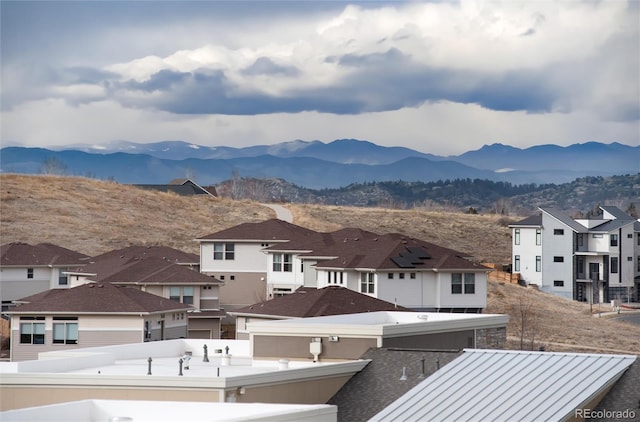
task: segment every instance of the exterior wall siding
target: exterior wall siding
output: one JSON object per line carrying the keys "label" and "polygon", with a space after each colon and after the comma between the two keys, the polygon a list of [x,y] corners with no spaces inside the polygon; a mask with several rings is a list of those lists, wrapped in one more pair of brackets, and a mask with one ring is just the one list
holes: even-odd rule
{"label": "exterior wall siding", "polygon": [[[281,336],[253,335],[253,356],[256,358],[285,358],[309,360],[314,359],[309,350],[312,337]],[[359,338],[339,337],[339,341],[331,342],[325,336],[322,340],[322,352],[319,357],[320,361],[327,359],[357,359],[367,350],[373,347],[377,347],[377,338]]]}
{"label": "exterior wall siding", "polygon": [[214,248],[214,241],[201,242],[200,248],[201,272],[215,274],[221,272],[258,272],[267,273],[267,256],[262,251],[261,243],[235,242],[229,242],[221,241],[221,243],[233,243],[235,248],[233,260],[213,260]]}

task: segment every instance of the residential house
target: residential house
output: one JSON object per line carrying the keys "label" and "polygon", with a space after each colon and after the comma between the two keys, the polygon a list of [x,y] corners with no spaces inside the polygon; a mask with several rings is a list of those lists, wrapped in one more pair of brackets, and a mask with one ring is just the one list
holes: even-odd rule
{"label": "residential house", "polygon": [[610,206],[601,206],[602,215],[596,218],[580,219],[570,217],[567,213],[551,208],[539,208],[541,212],[511,225],[513,239],[512,256],[512,271],[519,274],[522,281],[530,285],[534,285],[544,291],[571,299],[593,303],[600,303],[612,300],[639,300],[638,292],[640,284],[640,223],[617,208]]}
{"label": "residential house", "polygon": [[215,186],[209,186],[203,187],[190,179],[184,178],[182,179],[173,179],[167,185],[151,184],[140,184],[132,185],[139,188],[149,190],[154,190],[164,192],[171,192],[182,196],[201,195],[206,195],[214,197],[217,197]]}
{"label": "residential house", "polygon": [[221,337],[221,320],[225,314],[220,310],[219,291],[224,282],[199,272],[199,257],[173,248],[156,246],[131,246],[113,251],[91,258],[90,263],[72,274],[73,284],[83,283],[87,281],[105,282],[137,288],[137,289],[192,306],[194,309],[188,313],[189,325],[188,334],[189,338],[203,338],[212,339]]}
{"label": "residential house", "polygon": [[57,288],[67,288],[71,285],[66,270],[85,265],[88,261],[89,256],[63,247],[48,243],[43,243],[32,245],[25,243],[16,242],[0,245],[0,294],[3,311],[9,308],[14,300],[40,292]]}
{"label": "residential house", "polygon": [[[228,312],[262,301],[269,298],[269,289],[277,294],[279,288],[275,286],[268,288],[266,282],[269,265],[264,250],[275,244],[282,244],[301,238],[311,238],[319,236],[317,232],[277,219],[272,219],[261,222],[255,223],[245,223],[217,232],[197,238],[200,245],[200,271],[205,274],[213,276],[226,283],[220,290],[220,302],[223,309]],[[298,262],[291,261],[291,254],[282,254],[280,264],[287,273],[300,274],[301,270]],[[286,293],[292,293],[295,289],[288,285]]]}
{"label": "residential house", "polygon": [[227,283],[221,290],[221,307],[232,312],[244,306],[293,292],[301,286],[319,288],[331,285],[338,285],[389,302],[409,308],[426,311],[463,312],[480,312],[486,305],[487,281],[487,268],[474,262],[460,252],[398,234],[380,235],[360,229],[348,228],[329,233],[319,233],[279,220],[269,220],[261,223],[246,223],[198,239],[201,247],[201,272],[214,275]]}
{"label": "residential house", "polygon": [[233,311],[230,315],[236,317],[236,339],[249,339],[249,333],[247,329],[247,323],[284,319],[317,317],[322,316],[350,314],[383,311],[408,311],[410,310],[343,287],[333,285],[318,289],[313,287],[300,287],[293,293],[280,296]]}
{"label": "residential house", "polygon": [[193,308],[189,305],[138,290],[105,282],[89,283],[67,289],[52,289],[19,300],[17,306],[6,312],[11,318],[11,361],[35,360],[39,353],[56,350],[62,350],[169,339],[183,338],[188,335],[187,312]]}
{"label": "residential house", "polygon": [[283,286],[285,278],[279,274],[287,273],[287,268],[279,266],[278,255],[286,256],[285,250],[289,250],[294,263],[301,262],[299,267],[304,269],[304,277],[296,277],[295,269],[289,269],[289,288],[293,290],[302,284],[319,288],[332,285],[338,285],[389,302],[416,310],[448,312],[481,312],[486,306],[488,268],[474,262],[460,252],[399,234],[380,235],[356,229],[349,229],[323,235],[323,242],[305,245],[299,240],[290,244],[276,245],[266,249],[270,264],[268,279],[271,284],[275,278]]}

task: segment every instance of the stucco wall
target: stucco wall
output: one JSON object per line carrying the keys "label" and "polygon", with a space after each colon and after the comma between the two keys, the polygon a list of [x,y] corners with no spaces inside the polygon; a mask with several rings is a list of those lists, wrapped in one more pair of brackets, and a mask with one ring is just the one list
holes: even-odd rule
{"label": "stucco wall", "polygon": [[[253,356],[257,358],[274,358],[313,359],[309,349],[312,337],[280,336],[253,335]],[[357,359],[367,350],[372,347],[377,347],[377,340],[374,338],[357,338],[339,337],[338,341],[332,342],[326,337],[322,337],[322,352],[319,357],[320,360],[327,359]]]}

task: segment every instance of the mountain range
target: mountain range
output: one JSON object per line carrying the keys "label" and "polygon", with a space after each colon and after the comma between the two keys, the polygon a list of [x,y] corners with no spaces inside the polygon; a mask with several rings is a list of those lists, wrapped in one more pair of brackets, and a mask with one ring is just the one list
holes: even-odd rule
{"label": "mountain range", "polygon": [[327,143],[319,141],[294,141],[271,145],[261,145],[241,148],[203,146],[181,141],[166,141],[146,144],[118,141],[99,146],[77,145],[49,149],[9,146],[0,150],[0,172],[36,174],[54,170],[60,174],[75,175],[114,180],[121,183],[164,184],[173,178],[191,177],[204,185],[220,183],[233,177],[278,178],[312,189],[335,188],[355,183],[401,180],[425,182],[468,178],[510,182],[515,184],[536,183],[564,183],[586,176],[606,176],[637,173],[640,169],[640,146],[631,146],[615,143],[588,142],[564,147],[553,145],[541,145],[523,149],[496,143],[455,156],[439,156],[401,147],[384,147],[368,141],[349,139],[342,139]]}

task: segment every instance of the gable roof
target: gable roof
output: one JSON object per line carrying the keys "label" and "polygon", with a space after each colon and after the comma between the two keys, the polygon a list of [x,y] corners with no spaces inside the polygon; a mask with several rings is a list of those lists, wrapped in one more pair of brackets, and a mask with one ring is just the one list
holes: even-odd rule
{"label": "gable roof", "polygon": [[306,236],[312,236],[317,235],[317,232],[279,219],[271,219],[260,222],[250,223],[244,223],[210,234],[197,238],[198,241],[207,240],[239,241],[256,242],[265,242],[278,241],[276,242],[291,241]]}
{"label": "gable roof", "polygon": [[634,218],[615,206],[600,206],[600,209],[609,214],[615,219],[622,220],[634,220]]}
{"label": "gable roof", "polygon": [[100,281],[108,277],[134,265],[143,259],[154,258],[159,258],[168,263],[198,266],[200,259],[198,255],[184,252],[179,250],[163,246],[146,246],[134,245],[124,248],[110,251],[100,255],[91,258],[85,267],[77,269],[77,273],[96,275],[91,278],[96,281]]}
{"label": "gable roof", "polygon": [[65,313],[82,314],[86,313],[97,314],[122,313],[146,314],[173,311],[184,311],[194,309],[190,306],[133,288],[119,286],[109,283],[89,283],[68,289],[54,289],[46,291],[21,299],[16,302],[24,302],[6,313],[13,314],[34,314]]}
{"label": "gable roof", "polygon": [[228,314],[235,315],[262,315],[266,316],[300,318],[382,311],[410,311],[410,310],[376,298],[339,286],[328,286],[320,289],[305,287],[301,287],[291,294],[286,295],[235,310]]}
{"label": "gable roof", "polygon": [[566,225],[573,230],[578,233],[584,233],[588,232],[588,228],[579,223],[572,218],[567,214],[559,209],[553,208],[546,208],[538,207],[542,212],[547,214]]}
{"label": "gable roof", "polygon": [[594,404],[594,399],[605,392],[635,360],[636,356],[489,350],[465,349],[461,356],[423,381],[370,420],[375,421],[401,420],[458,421],[493,420],[563,420],[575,416],[574,411]]}
{"label": "gable roof", "polygon": [[[372,348],[362,355],[360,359],[370,359],[371,361],[364,369],[354,375],[327,403],[338,406],[338,421],[359,422],[367,421],[419,383],[442,367],[461,355],[462,351],[436,351],[387,348]],[[402,379],[403,369],[407,379]],[[423,358],[424,360],[424,374],[423,371]]]}
{"label": "gable roof", "polygon": [[119,271],[107,276],[103,276],[91,277],[91,279],[96,278],[100,281],[118,284],[135,284],[139,285],[156,284],[196,284],[200,285],[223,284],[223,282],[215,278],[201,273],[195,269],[184,266],[160,257],[150,256],[133,262]]}
{"label": "gable roof", "polygon": [[390,270],[435,270],[451,269],[483,271],[487,268],[470,260],[461,252],[423,241],[407,237],[398,233],[393,233],[371,238],[367,238],[349,243],[338,248],[315,252],[314,254],[339,257],[319,262],[315,268],[326,268]]}
{"label": "gable roof", "polygon": [[89,256],[66,248],[49,243],[42,243],[35,245],[19,242],[14,242],[0,246],[0,266],[77,266],[86,264]]}

